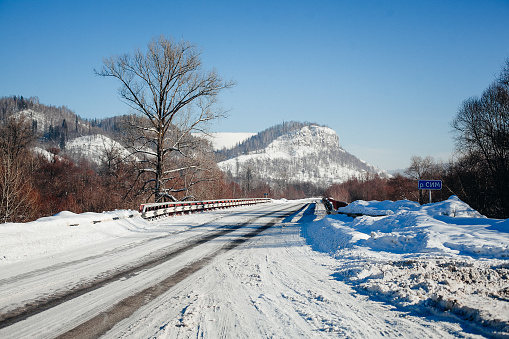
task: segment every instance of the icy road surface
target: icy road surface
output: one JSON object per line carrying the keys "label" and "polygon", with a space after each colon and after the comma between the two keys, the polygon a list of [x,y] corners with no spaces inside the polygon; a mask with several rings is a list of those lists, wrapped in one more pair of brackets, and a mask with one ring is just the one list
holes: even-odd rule
{"label": "icy road surface", "polygon": [[[24,251],[13,248],[0,265],[0,338],[86,338],[103,336],[109,338],[245,338],[340,337],[363,338],[395,337],[416,338],[459,337],[481,337],[472,331],[466,321],[444,315],[409,312],[355,290],[336,276],[337,261],[330,256],[313,250],[302,236],[303,227],[325,217],[320,204],[300,201],[268,204],[163,219],[149,223],[138,216],[96,224],[72,226],[55,225],[66,232],[74,232],[79,241],[68,234],[54,237],[49,234],[44,242],[55,246],[40,246],[26,237]],[[13,236],[12,243],[24,240]]]}

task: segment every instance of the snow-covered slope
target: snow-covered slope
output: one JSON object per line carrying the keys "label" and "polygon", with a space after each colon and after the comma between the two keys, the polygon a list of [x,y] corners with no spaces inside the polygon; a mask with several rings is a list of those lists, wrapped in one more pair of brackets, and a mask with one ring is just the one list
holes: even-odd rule
{"label": "snow-covered slope", "polygon": [[74,158],[82,157],[91,162],[100,165],[103,161],[107,159],[108,152],[112,156],[124,158],[128,157],[130,153],[119,143],[116,141],[103,135],[90,135],[76,138],[67,142],[64,152]]}
{"label": "snow-covered slope", "polygon": [[207,133],[209,134],[197,133],[193,134],[194,136],[203,138],[211,142],[214,150],[220,150],[224,148],[230,148],[256,134],[257,133],[230,132],[232,133],[224,132],[219,132],[217,133]]}
{"label": "snow-covered slope", "polygon": [[49,119],[43,114],[45,113],[37,112],[31,109],[27,109],[19,112],[15,114],[14,115],[15,118],[23,117],[32,121],[36,121],[37,123],[37,128],[41,130],[45,130],[50,124]]}
{"label": "snow-covered slope", "polygon": [[274,140],[264,149],[223,161],[218,164],[223,171],[231,173],[234,178],[241,178],[248,169],[254,176],[270,183],[283,181],[288,182],[309,182],[319,185],[328,185],[343,182],[353,177],[361,177],[368,173],[377,173],[383,176],[387,173],[359,159],[342,149],[339,143],[339,137],[334,130],[327,127],[313,125],[309,125],[283,135]]}
{"label": "snow-covered slope", "polygon": [[[85,130],[90,128],[89,124],[85,123],[82,119],[76,116],[72,111],[64,109],[60,110],[57,115],[56,113],[51,114],[43,111],[39,111],[31,109],[27,109],[18,112],[14,114],[14,118],[23,117],[33,124],[35,130],[40,133],[47,133],[50,127],[56,127],[61,126],[65,119],[67,125],[72,126],[72,130]],[[78,126],[75,124],[78,123]]]}

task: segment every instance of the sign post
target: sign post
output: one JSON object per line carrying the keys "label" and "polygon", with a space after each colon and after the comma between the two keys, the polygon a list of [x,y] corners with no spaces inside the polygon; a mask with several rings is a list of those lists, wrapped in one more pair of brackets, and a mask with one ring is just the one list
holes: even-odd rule
{"label": "sign post", "polygon": [[421,190],[425,190],[425,189],[429,190],[429,203],[433,202],[432,201],[431,194],[432,190],[441,190],[442,188],[442,181],[440,180],[419,180],[418,183],[418,189]]}

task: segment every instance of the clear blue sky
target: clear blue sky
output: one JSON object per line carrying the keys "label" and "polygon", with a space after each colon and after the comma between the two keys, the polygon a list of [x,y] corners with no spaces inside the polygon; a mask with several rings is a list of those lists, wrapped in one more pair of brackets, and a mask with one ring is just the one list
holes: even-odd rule
{"label": "clear blue sky", "polygon": [[92,70],[101,67],[103,58],[145,46],[152,37],[162,34],[195,43],[203,52],[202,58],[206,68],[214,67],[224,79],[236,81],[238,86],[220,95],[222,106],[231,111],[228,118],[210,127],[212,132],[258,132],[275,124],[290,120],[309,121],[327,125],[339,133],[341,145],[348,151],[367,161],[384,169],[407,168],[411,155],[428,156],[448,160],[454,149],[450,123],[462,102],[469,97],[479,95],[495,79],[509,53],[509,0],[451,1],[336,1],[243,1],[239,0],[225,1],[54,1],[0,0],[0,96],[21,95],[26,97],[37,96],[43,104],[68,107],[84,118],[101,118],[127,113],[127,106],[119,100],[114,79],[97,77]]}

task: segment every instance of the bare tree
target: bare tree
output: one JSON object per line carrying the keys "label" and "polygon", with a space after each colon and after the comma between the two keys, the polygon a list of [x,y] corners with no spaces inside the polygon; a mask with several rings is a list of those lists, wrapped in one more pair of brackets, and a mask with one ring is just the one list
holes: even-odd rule
{"label": "bare tree", "polygon": [[507,190],[509,186],[509,58],[502,70],[499,78],[485,90],[480,98],[474,97],[467,100],[463,103],[452,123],[453,128],[456,135],[456,145],[459,152],[465,156],[478,159],[488,171],[492,188],[490,194],[496,195],[501,212],[500,216],[509,217],[509,194]]}
{"label": "bare tree", "polygon": [[110,57],[103,61],[103,67],[95,74],[118,79],[121,84],[119,95],[123,100],[135,113],[129,121],[133,137],[132,152],[145,165],[139,169],[140,178],[148,174],[149,178],[144,179],[143,190],[155,198],[155,201],[176,200],[174,194],[183,188],[167,188],[178,174],[190,168],[175,168],[169,161],[172,155],[177,154],[182,157],[187,157],[193,145],[190,136],[191,131],[202,131],[206,122],[224,116],[224,111],[215,108],[217,96],[221,90],[232,87],[234,82],[224,82],[214,70],[207,72],[203,72],[200,54],[194,45],[184,41],[176,41],[160,36],[151,40],[145,53],[138,49],[131,54]]}
{"label": "bare tree", "polygon": [[34,190],[30,179],[29,168],[31,157],[30,152],[30,148],[35,139],[31,125],[22,117],[16,119],[11,117],[2,125],[0,125],[0,221],[4,222],[25,221],[31,219],[36,213],[36,204],[38,196]]}
{"label": "bare tree", "polygon": [[[405,170],[405,174],[410,178],[416,180],[439,179],[433,176],[439,173],[437,165],[432,157],[428,156],[424,158],[417,156],[412,156],[411,161],[410,167]],[[423,203],[424,199],[422,190],[419,190],[419,203]]]}
{"label": "bare tree", "polygon": [[409,177],[416,180],[429,179],[434,179],[433,175],[437,166],[433,158],[429,156],[424,158],[417,156],[412,156],[411,163],[410,167],[405,170],[405,174]]}

